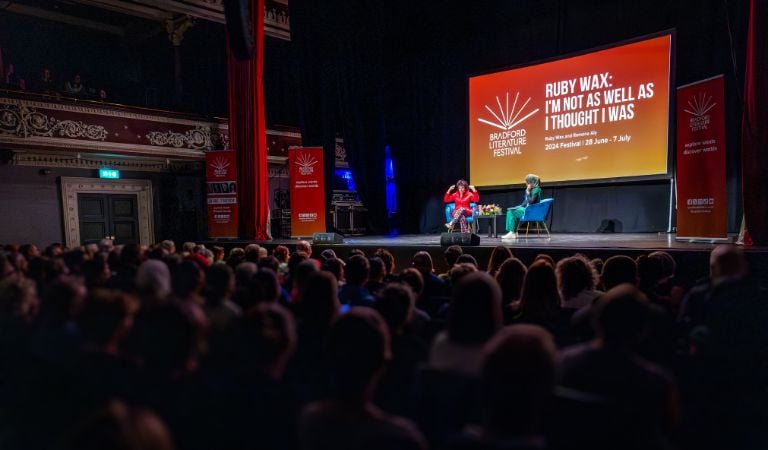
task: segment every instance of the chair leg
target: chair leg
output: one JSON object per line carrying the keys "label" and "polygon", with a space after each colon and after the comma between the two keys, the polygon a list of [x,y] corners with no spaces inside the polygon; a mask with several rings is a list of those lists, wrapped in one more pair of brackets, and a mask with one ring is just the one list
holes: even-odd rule
{"label": "chair leg", "polygon": [[550,233],[547,226],[546,222],[543,222],[544,230],[546,231],[548,239],[552,238],[551,237]]}
{"label": "chair leg", "polygon": [[527,222],[526,231],[526,238],[528,237],[530,225],[530,222]]}

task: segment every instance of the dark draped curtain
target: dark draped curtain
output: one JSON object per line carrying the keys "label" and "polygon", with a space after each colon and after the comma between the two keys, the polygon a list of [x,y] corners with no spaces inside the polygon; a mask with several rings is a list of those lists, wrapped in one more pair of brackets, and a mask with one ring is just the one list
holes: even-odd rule
{"label": "dark draped curtain", "polygon": [[241,238],[262,240],[270,239],[269,226],[269,203],[266,135],[263,88],[264,23],[264,0],[251,0],[251,18],[256,47],[256,53],[253,59],[245,61],[236,61],[227,45],[229,124],[230,147],[237,151],[240,231]]}
{"label": "dark draped curtain", "polygon": [[742,168],[743,204],[746,228],[754,244],[761,245],[768,243],[768,183],[766,183],[766,171],[768,171],[768,9],[768,0],[751,0],[747,41],[743,100],[744,104],[742,132]]}

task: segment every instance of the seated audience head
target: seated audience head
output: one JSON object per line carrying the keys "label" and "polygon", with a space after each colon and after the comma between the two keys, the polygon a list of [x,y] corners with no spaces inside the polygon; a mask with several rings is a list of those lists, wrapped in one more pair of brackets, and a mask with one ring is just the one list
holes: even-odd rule
{"label": "seated audience head", "polygon": [[327,349],[332,385],[338,397],[354,401],[369,402],[373,394],[373,387],[378,377],[391,357],[390,350],[390,336],[386,326],[380,315],[373,308],[353,308],[349,313],[339,318],[331,329],[328,340]]}
{"label": "seated audience head", "polygon": [[354,248],[349,251],[349,257],[355,256],[357,255],[365,257],[366,256],[364,251],[358,248]]}
{"label": "seated audience head", "polygon": [[0,320],[8,320],[16,322],[29,323],[33,321],[37,314],[39,306],[39,302],[36,287],[33,281],[18,275],[7,277],[0,282]]}
{"label": "seated audience head", "polygon": [[258,268],[266,268],[271,270],[276,273],[278,273],[280,264],[279,260],[273,256],[266,256],[260,258],[257,264]]}
{"label": "seated audience head", "polygon": [[449,271],[456,262],[457,258],[463,254],[463,250],[461,246],[457,245],[450,245],[444,252],[444,258]]}
{"label": "seated audience head", "polygon": [[400,281],[408,285],[413,291],[415,296],[420,297],[424,289],[424,278],[420,271],[414,268],[409,268],[402,271],[400,275]]}
{"label": "seated audience head", "polygon": [[333,258],[337,258],[337,256],[334,250],[332,249],[326,249],[322,251],[320,256],[322,261]]}
{"label": "seated audience head", "polygon": [[644,294],[633,284],[625,283],[614,287],[608,291],[596,301],[592,315],[592,324],[598,338],[603,345],[614,347],[630,347],[641,339],[645,331],[649,312],[648,301]]}
{"label": "seated audience head", "polygon": [[594,269],[597,274],[601,274],[603,269],[604,261],[600,258],[594,258],[590,261]]}
{"label": "seated audience head", "polygon": [[513,255],[510,249],[502,245],[497,245],[493,250],[490,257],[487,269],[487,271],[490,275],[495,276],[501,265],[505,261],[513,256]]}
{"label": "seated audience head", "polygon": [[143,361],[143,365],[148,372],[156,376],[177,378],[182,375],[196,371],[199,365],[199,361],[206,348],[206,343],[205,339],[207,324],[205,317],[198,314],[199,309],[186,307],[178,302],[167,302],[151,310],[145,317],[142,323],[145,331],[138,336],[138,346],[139,356]]}
{"label": "seated audience head", "polygon": [[305,261],[309,259],[308,253],[302,252],[293,252],[290,256],[288,262],[288,268],[290,276],[294,276],[294,273],[298,265]]}
{"label": "seated audience head", "polygon": [[225,258],[225,250],[223,247],[219,246],[213,246],[212,248],[212,252],[214,257],[213,261],[218,263],[219,262],[223,262]]}
{"label": "seated audience head", "polygon": [[[262,303],[274,303],[279,299],[281,292],[281,288],[276,273],[270,269],[266,268],[261,268],[252,277],[250,283],[250,290],[252,295],[252,299],[255,304]],[[249,305],[246,305],[246,310]]]}
{"label": "seated audience head", "polygon": [[52,282],[44,297],[41,307],[40,316],[48,324],[61,324],[69,322],[75,319],[79,314],[82,309],[87,293],[86,288],[81,279],[66,276],[62,276]]}
{"label": "seated audience head", "polygon": [[235,280],[233,271],[229,266],[221,264],[216,264],[207,268],[205,272],[205,295],[206,303],[211,306],[216,306],[221,304],[224,300],[228,300],[234,291],[235,287]]}
{"label": "seated audience head", "polygon": [[128,295],[119,291],[101,290],[97,289],[89,293],[85,300],[83,307],[78,317],[79,328],[83,341],[91,350],[111,352],[117,352],[120,344],[132,326],[135,306]]}
{"label": "seated audience head", "polygon": [[356,255],[348,259],[344,269],[345,278],[348,285],[357,286],[361,286],[368,280],[370,267],[368,260],[364,256]]}
{"label": "seated audience head", "polygon": [[316,331],[323,331],[328,329],[334,321],[338,315],[340,310],[340,303],[338,297],[338,286],[335,278],[329,273],[315,270],[314,272],[309,272],[306,279],[302,285],[301,292],[296,307],[301,320],[302,325],[307,327]]}
{"label": "seated audience head", "polygon": [[748,271],[748,264],[743,252],[739,247],[729,244],[723,244],[715,247],[710,254],[710,272],[711,278],[715,279],[737,277],[743,277],[747,275]]}
{"label": "seated audience head", "polygon": [[235,272],[235,282],[236,290],[244,290],[248,288],[250,284],[251,279],[258,270],[258,266],[254,263],[250,262],[243,262],[236,267]]}
{"label": "seated audience head", "polygon": [[502,291],[502,302],[504,305],[509,304],[520,299],[524,279],[527,272],[527,268],[519,259],[512,257],[504,262],[500,267],[495,277]]}
{"label": "seated audience head", "polygon": [[312,249],[311,245],[308,241],[304,240],[301,240],[297,242],[296,247],[296,251],[299,252],[304,252],[309,257],[313,256],[312,255]]}
{"label": "seated audience head", "polygon": [[163,261],[155,260],[148,260],[140,265],[137,271],[136,278],[136,285],[137,293],[142,300],[148,299],[159,300],[165,300],[171,292],[171,279],[170,272],[167,265]]}
{"label": "seated audience head", "polygon": [[132,450],[173,450],[174,446],[172,437],[162,420],[154,413],[149,410],[130,407],[121,400],[111,400],[108,404],[96,410],[75,427],[71,435],[65,440],[63,448],[67,450],[98,450],[109,449]]}
{"label": "seated audience head", "polygon": [[457,264],[470,264],[479,269],[479,265],[478,265],[477,261],[473,255],[466,253],[464,253],[457,258],[456,263]]}
{"label": "seated audience head", "polygon": [[397,335],[401,333],[413,314],[415,298],[413,291],[407,284],[401,283],[389,283],[378,292],[373,308],[379,312],[386,323],[391,335]]}
{"label": "seated audience head", "polygon": [[449,339],[456,343],[468,345],[479,345],[485,343],[500,327],[502,322],[501,299],[501,291],[495,280],[485,272],[476,272],[465,275],[453,288],[453,296],[448,313],[447,330]]}
{"label": "seated audience head", "polygon": [[122,267],[137,267],[143,262],[144,258],[144,249],[138,244],[125,244],[120,254],[120,261]]}
{"label": "seated audience head", "polygon": [[543,328],[537,325],[519,324],[507,327],[498,332],[485,346],[482,375],[487,428],[490,435],[503,436],[530,436],[540,433],[542,417],[550,402],[555,384],[556,360],[556,348],[552,336]]}
{"label": "seated audience head", "polygon": [[33,244],[25,244],[20,247],[20,252],[29,262],[34,258],[41,256],[40,252],[37,246]]}
{"label": "seated audience head", "polygon": [[89,260],[84,263],[82,267],[82,274],[85,279],[86,285],[89,289],[101,287],[105,286],[111,276],[111,271],[106,259],[105,255],[101,253],[97,253]]}
{"label": "seated audience head", "polygon": [[648,255],[649,258],[659,260],[662,268],[662,278],[667,279],[674,276],[676,269],[676,263],[673,257],[668,252],[662,251],[655,251]]}
{"label": "seated audience head", "polygon": [[275,379],[280,379],[295,348],[297,340],[293,317],[286,309],[275,303],[260,303],[250,310],[246,315],[242,323],[242,338],[238,341],[242,351],[242,363],[245,368],[263,373]]}
{"label": "seated audience head", "polygon": [[253,244],[249,244],[245,247],[245,251],[244,260],[250,262],[257,263],[259,259],[259,252],[261,247],[257,244],[251,243]]}
{"label": "seated audience head", "polygon": [[624,255],[616,255],[609,258],[605,261],[601,275],[601,279],[603,286],[606,291],[622,283],[627,283],[637,285],[638,281],[637,263],[631,258]]}
{"label": "seated audience head", "polygon": [[298,291],[302,296],[304,291],[303,286],[306,280],[314,273],[319,271],[316,261],[310,259],[306,259],[296,266],[296,267],[292,274],[293,288],[298,290]]}
{"label": "seated audience head", "polygon": [[198,264],[192,261],[184,261],[175,268],[171,275],[172,290],[177,297],[184,298],[191,296],[199,295],[205,284],[205,275]]}
{"label": "seated audience head", "polygon": [[550,255],[546,254],[538,254],[534,259],[533,263],[532,264],[540,260],[544,260],[545,261],[554,268],[556,264],[555,261]]}
{"label": "seated audience head", "polygon": [[175,242],[172,240],[164,240],[160,243],[160,247],[168,253],[166,254],[171,254],[176,253],[176,249]]}
{"label": "seated audience head", "polygon": [[648,292],[653,289],[656,285],[664,279],[664,270],[663,261],[659,258],[652,258],[646,255],[640,255],[636,260],[638,271],[638,284],[641,290]]}
{"label": "seated audience head", "polygon": [[556,272],[558,287],[563,299],[571,298],[586,290],[594,290],[597,282],[597,276],[590,262],[583,255],[577,255],[560,260],[557,264]]}
{"label": "seated audience head", "polygon": [[560,308],[560,296],[557,287],[557,282],[553,266],[546,260],[536,260],[528,270],[524,279],[520,302],[520,316],[523,321],[532,321],[541,324],[555,318]]}
{"label": "seated audience head", "polygon": [[326,260],[322,264],[322,270],[333,274],[337,281],[337,282],[341,282],[345,280],[345,274],[344,269],[345,263],[341,260],[337,258],[331,258]]}
{"label": "seated audience head", "polygon": [[287,263],[290,252],[287,246],[281,245],[277,245],[273,250],[273,255],[282,263]]}
{"label": "seated audience head", "polygon": [[384,279],[386,275],[386,271],[384,263],[382,259],[374,256],[368,259],[369,265],[369,280],[381,283]]}
{"label": "seated audience head", "polygon": [[412,266],[423,274],[430,274],[434,271],[433,262],[431,256],[428,252],[424,251],[418,251],[412,258]]}
{"label": "seated audience head", "polygon": [[380,248],[375,251],[374,256],[381,258],[384,262],[387,275],[393,274],[395,271],[395,259],[391,252],[386,249]]}
{"label": "seated audience head", "polygon": [[182,248],[182,253],[187,254],[194,252],[195,248],[198,245],[194,242],[190,242],[188,241],[183,243]]}
{"label": "seated audience head", "polygon": [[450,269],[449,274],[449,279],[452,285],[456,285],[460,279],[467,275],[478,271],[477,267],[469,263],[457,263]]}
{"label": "seated audience head", "polygon": [[99,251],[106,253],[111,253],[114,249],[114,244],[112,240],[110,239],[101,239],[99,243]]}

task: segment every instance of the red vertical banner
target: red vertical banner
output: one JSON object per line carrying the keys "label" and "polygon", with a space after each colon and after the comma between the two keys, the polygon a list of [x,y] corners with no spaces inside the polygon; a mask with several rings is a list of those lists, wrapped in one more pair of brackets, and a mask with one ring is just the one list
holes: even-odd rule
{"label": "red vertical banner", "polygon": [[229,151],[218,151],[206,153],[207,206],[208,220],[208,234],[210,238],[238,238],[238,208],[236,152],[230,149]]}
{"label": "red vertical banner", "polygon": [[677,91],[677,174],[677,239],[699,239],[710,240],[727,239],[727,227],[725,130],[724,77],[720,75],[704,80],[679,87]]}
{"label": "red vertical banner", "polygon": [[289,168],[291,215],[291,237],[308,237],[315,233],[326,232],[325,211],[325,197],[323,155],[323,148],[294,148],[289,150]]}

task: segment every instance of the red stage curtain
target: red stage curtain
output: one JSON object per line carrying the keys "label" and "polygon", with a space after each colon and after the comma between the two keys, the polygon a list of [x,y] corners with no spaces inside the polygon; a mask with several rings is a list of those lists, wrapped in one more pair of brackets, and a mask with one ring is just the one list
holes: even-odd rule
{"label": "red stage curtain", "polygon": [[251,0],[251,18],[256,46],[255,58],[242,62],[235,60],[228,44],[227,49],[228,71],[229,129],[230,147],[237,151],[240,224],[240,233],[242,238],[263,240],[270,239],[269,226],[269,205],[266,132],[264,113],[263,86],[264,23],[264,0]]}
{"label": "red stage curtain", "polygon": [[754,243],[760,245],[768,244],[768,183],[765,182],[768,170],[768,35],[766,26],[768,22],[768,0],[751,0],[746,55],[744,87],[744,104],[742,128],[742,169],[743,205],[746,227]]}

